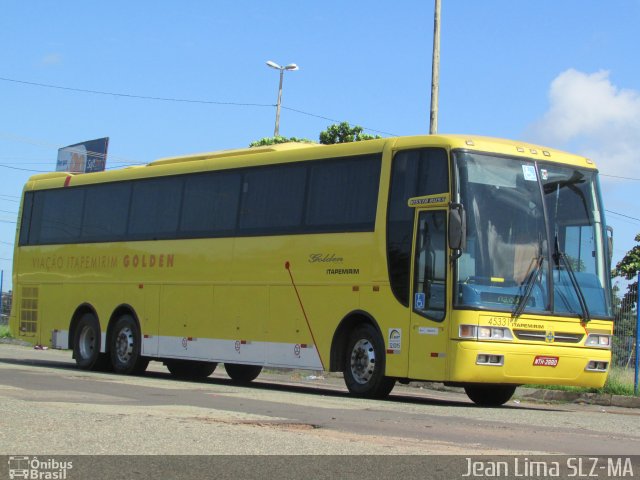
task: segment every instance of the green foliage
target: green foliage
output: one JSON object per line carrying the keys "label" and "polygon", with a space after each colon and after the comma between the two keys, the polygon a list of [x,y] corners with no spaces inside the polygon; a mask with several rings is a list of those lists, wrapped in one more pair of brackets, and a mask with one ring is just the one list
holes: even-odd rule
{"label": "green foliage", "polygon": [[[612,273],[612,276],[625,278],[627,280],[631,280],[636,279],[638,274],[640,271],[640,244],[637,244],[630,250],[626,254],[620,262],[619,261]],[[621,309],[626,310],[630,310],[635,303],[637,298],[638,286],[637,280],[628,285],[627,291],[623,297],[620,306]],[[635,242],[640,242],[640,233],[634,237]]]}
{"label": "green foliage", "polygon": [[7,326],[0,326],[0,338],[12,338],[12,336],[9,330],[9,327]]}
{"label": "green foliage", "polygon": [[382,138],[378,135],[372,135],[363,133],[363,127],[359,126],[350,126],[348,122],[342,122],[339,124],[335,124],[331,125],[325,130],[321,132],[319,138],[321,144],[331,144],[344,143],[367,140]]}
{"label": "green foliage", "polygon": [[278,144],[291,142],[308,143],[315,143],[308,139],[295,137],[290,137],[276,136],[274,137],[266,137],[256,141],[252,142],[249,146],[250,148],[254,147],[267,146]]}

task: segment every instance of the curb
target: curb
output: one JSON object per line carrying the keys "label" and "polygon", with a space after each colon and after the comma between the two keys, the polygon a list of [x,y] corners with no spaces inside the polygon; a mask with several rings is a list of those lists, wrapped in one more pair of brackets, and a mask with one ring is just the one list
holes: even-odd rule
{"label": "curb", "polygon": [[520,387],[515,394],[520,398],[528,400],[547,402],[577,403],[630,408],[640,408],[640,397],[636,397],[608,394],[593,393],[571,392],[559,390],[529,389]]}

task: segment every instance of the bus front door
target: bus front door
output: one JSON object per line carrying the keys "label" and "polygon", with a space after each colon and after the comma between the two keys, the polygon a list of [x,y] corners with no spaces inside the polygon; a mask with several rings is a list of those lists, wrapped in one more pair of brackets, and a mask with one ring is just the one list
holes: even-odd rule
{"label": "bus front door", "polygon": [[409,365],[409,378],[439,381],[444,380],[446,371],[446,359],[448,339],[447,282],[447,264],[448,250],[446,234],[447,228],[447,209],[421,209],[416,211],[414,229],[411,301],[411,319]]}

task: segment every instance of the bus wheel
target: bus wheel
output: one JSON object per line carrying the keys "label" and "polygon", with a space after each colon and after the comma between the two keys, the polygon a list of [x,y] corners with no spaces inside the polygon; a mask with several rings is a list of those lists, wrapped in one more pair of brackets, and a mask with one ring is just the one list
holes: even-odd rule
{"label": "bus wheel", "polygon": [[100,353],[100,345],[101,337],[99,323],[96,317],[91,313],[85,313],[80,319],[75,329],[73,344],[73,355],[79,368],[90,370],[101,370],[106,368],[108,364],[108,356]]}
{"label": "bus wheel", "polygon": [[357,396],[369,398],[384,398],[390,393],[395,384],[395,379],[384,376],[385,360],[384,344],[375,328],[369,324],[363,324],[355,329],[350,335],[347,346],[344,369],[344,379],[349,392]]}
{"label": "bus wheel", "polygon": [[116,373],[129,374],[140,374],[144,372],[149,362],[149,359],[141,356],[141,336],[136,322],[131,315],[127,314],[120,317],[117,321],[112,331],[110,349],[112,366]]}
{"label": "bus wheel", "polygon": [[217,367],[217,363],[213,362],[178,360],[166,360],[165,365],[171,374],[177,378],[186,379],[204,379],[211,375]]}
{"label": "bus wheel", "polygon": [[254,380],[258,377],[262,370],[262,366],[235,364],[229,363],[225,363],[224,366],[226,371],[228,375],[234,382],[241,383],[248,383]]}
{"label": "bus wheel", "polygon": [[515,392],[516,386],[512,385],[468,385],[464,387],[466,395],[475,403],[480,406],[495,407],[500,406],[507,402]]}

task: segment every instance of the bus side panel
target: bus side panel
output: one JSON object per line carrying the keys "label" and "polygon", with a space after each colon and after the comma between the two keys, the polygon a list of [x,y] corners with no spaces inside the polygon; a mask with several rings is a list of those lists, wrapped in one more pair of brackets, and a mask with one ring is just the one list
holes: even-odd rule
{"label": "bus side panel", "polygon": [[186,358],[203,359],[207,358],[207,352],[203,351],[204,344],[196,342],[211,336],[214,308],[213,286],[173,285],[169,284],[161,287],[159,334],[161,338],[159,355],[175,358]]}
{"label": "bus side panel", "polygon": [[[380,286],[376,285],[370,285],[362,288],[361,295],[361,309],[369,313],[376,321],[381,331],[382,337],[385,343],[386,355],[386,364],[385,375],[393,377],[406,378],[408,374],[408,368],[410,332],[409,315],[408,310],[397,301],[392,293],[389,285]],[[394,336],[394,347],[398,346],[401,348],[390,348],[389,342],[392,331]]]}
{"label": "bus side panel", "polygon": [[70,318],[64,316],[65,309],[63,300],[63,286],[60,282],[55,284],[41,284],[39,287],[39,321],[40,325],[38,337],[38,343],[42,345],[46,345],[58,348],[67,348],[68,344],[68,338],[62,332],[68,331]]}

